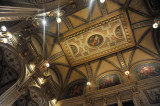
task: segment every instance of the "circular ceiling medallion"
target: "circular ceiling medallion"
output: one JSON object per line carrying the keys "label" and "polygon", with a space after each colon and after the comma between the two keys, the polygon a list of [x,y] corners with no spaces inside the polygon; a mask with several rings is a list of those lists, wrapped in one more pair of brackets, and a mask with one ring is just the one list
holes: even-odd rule
{"label": "circular ceiling medallion", "polygon": [[97,34],[93,35],[89,37],[87,42],[88,44],[89,45],[93,47],[96,47],[101,45],[104,40],[102,36]]}

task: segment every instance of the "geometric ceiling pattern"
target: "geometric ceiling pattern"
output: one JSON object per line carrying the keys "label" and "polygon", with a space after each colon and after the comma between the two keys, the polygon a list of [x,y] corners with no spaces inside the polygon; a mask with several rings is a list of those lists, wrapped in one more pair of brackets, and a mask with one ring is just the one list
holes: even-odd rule
{"label": "geometric ceiling pattern", "polygon": [[[56,97],[61,99],[64,97],[61,97],[66,89],[78,82],[83,82],[92,81],[97,82],[101,78],[109,74],[116,74],[114,73],[121,74],[128,70],[132,72],[135,65],[141,62],[156,62],[160,60],[159,53],[160,55],[159,49],[155,44],[155,40],[154,36],[156,36],[155,31],[152,27],[153,21],[153,17],[147,9],[143,0],[136,0],[132,1],[122,0],[108,0],[103,4],[100,3],[99,0],[95,0],[91,6],[85,6],[85,5],[78,10],[75,9],[75,11],[67,14],[66,16],[62,17],[62,22],[58,25],[54,17],[52,20],[49,16],[47,23],[45,35],[45,43],[43,42],[44,38],[43,28],[40,24],[35,30],[36,33],[32,33],[28,35],[31,45],[33,45],[34,49],[39,57],[47,60],[50,64],[50,66],[46,72],[44,73],[46,77],[51,76],[53,81],[56,88],[56,93],[57,91]],[[87,25],[92,23],[104,17],[106,17],[118,11],[122,11],[125,12],[128,19],[128,24],[130,27],[131,38],[132,37],[135,44],[134,46],[112,53],[108,55],[104,55],[100,57],[92,59],[89,61],[82,62],[81,64],[72,65],[70,58],[65,53],[64,48],[59,39],[61,37],[67,33],[82,27],[86,27]],[[125,77],[122,77],[121,80],[126,80]]]}

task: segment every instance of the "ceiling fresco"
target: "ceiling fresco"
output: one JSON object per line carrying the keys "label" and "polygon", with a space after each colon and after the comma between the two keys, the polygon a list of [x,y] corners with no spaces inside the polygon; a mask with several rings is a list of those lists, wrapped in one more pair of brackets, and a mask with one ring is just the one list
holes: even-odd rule
{"label": "ceiling fresco", "polygon": [[[45,42],[43,42],[44,35],[42,23],[37,27],[30,27],[29,26],[30,30],[24,30],[25,34],[22,33],[21,39],[15,37],[16,41],[21,44],[22,52],[22,57],[25,58],[29,56],[36,59],[36,64],[41,61],[49,61],[50,67],[44,71],[44,75],[46,79],[49,77],[49,83],[52,83],[52,87],[48,87],[47,83],[46,86],[49,92],[53,91],[53,95],[51,97],[57,96],[56,97],[59,101],[65,98],[70,98],[78,96],[83,95],[81,88],[79,92],[73,89],[76,88],[76,83],[78,87],[81,84],[77,82],[84,82],[84,89],[86,86],[86,82],[91,81],[94,85],[97,90],[102,89],[106,89],[109,87],[117,86],[122,83],[128,81],[128,80],[124,74],[127,70],[131,72],[131,76],[130,76],[132,80],[140,80],[147,77],[155,77],[154,73],[158,73],[160,58],[159,40],[156,39],[160,32],[159,29],[153,29],[152,27],[154,20],[154,18],[149,10],[148,6],[146,4],[145,0],[106,0],[106,2],[102,4],[97,0],[91,5],[93,5],[91,10],[88,5],[78,9],[78,5],[76,11],[72,11],[74,8],[70,5],[71,12],[66,12],[69,13],[61,17],[63,21],[59,24],[57,24],[55,17],[46,17],[47,21],[45,35]],[[144,77],[145,73],[142,73],[144,66],[144,65],[147,69],[146,73],[153,71],[153,75],[151,74]],[[27,44],[27,49],[23,48]],[[26,25],[22,24],[21,26],[23,27]],[[26,23],[31,25],[31,22]],[[28,53],[24,55],[25,51]],[[135,69],[139,70],[134,72]],[[29,52],[30,49],[33,52]],[[154,69],[154,67],[158,69]]]}
{"label": "ceiling fresco", "polygon": [[88,24],[66,33],[60,38],[60,42],[65,53],[72,67],[92,60],[120,51],[134,46],[134,42],[133,37],[129,24],[127,17],[125,13],[121,11],[119,11],[109,15],[105,16],[102,18],[98,19],[90,24]]}

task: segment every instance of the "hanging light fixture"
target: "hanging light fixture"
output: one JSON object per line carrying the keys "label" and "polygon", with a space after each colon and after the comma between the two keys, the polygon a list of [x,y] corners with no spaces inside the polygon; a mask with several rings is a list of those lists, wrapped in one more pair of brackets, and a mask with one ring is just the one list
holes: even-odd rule
{"label": "hanging light fixture", "polygon": [[129,76],[128,75],[131,73],[129,71],[125,71],[125,75]]}
{"label": "hanging light fixture", "polygon": [[91,82],[87,82],[87,85],[90,86],[91,84]]}
{"label": "hanging light fixture", "polygon": [[51,106],[53,106],[57,103],[57,99],[52,99],[54,100],[50,100],[50,102]]}
{"label": "hanging light fixture", "polygon": [[49,67],[51,65],[48,63],[46,63],[46,67]]}
{"label": "hanging light fixture", "polygon": [[5,26],[1,26],[0,29],[0,41],[4,43],[7,43],[7,38],[12,38],[12,34],[9,32],[8,32],[6,27]]}
{"label": "hanging light fixture", "polygon": [[100,0],[100,3],[104,3],[106,1],[104,0]]}
{"label": "hanging light fixture", "polygon": [[154,20],[153,27],[154,29],[158,28],[160,21],[159,20],[155,18]]}
{"label": "hanging light fixture", "polygon": [[61,23],[61,18],[59,17],[56,18],[57,22],[57,23]]}

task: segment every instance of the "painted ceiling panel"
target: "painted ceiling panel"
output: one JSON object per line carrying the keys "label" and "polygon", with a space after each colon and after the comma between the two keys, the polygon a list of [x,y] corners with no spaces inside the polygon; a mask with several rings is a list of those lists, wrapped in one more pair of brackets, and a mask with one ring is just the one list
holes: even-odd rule
{"label": "painted ceiling panel", "polygon": [[77,27],[85,23],[85,22],[82,21],[74,17],[70,16],[68,17],[71,22],[73,26],[73,27]]}
{"label": "painted ceiling panel", "polygon": [[103,60],[98,70],[97,75],[97,76],[107,71],[113,70],[117,70],[118,69],[109,63]]}
{"label": "painted ceiling panel", "polygon": [[98,3],[96,3],[92,14],[91,19],[92,20],[96,19],[102,16],[101,10],[100,9]]}
{"label": "painted ceiling panel", "polygon": [[93,75],[95,75],[96,70],[100,60],[97,60],[90,62],[90,65],[92,69]]}
{"label": "painted ceiling panel", "polygon": [[133,50],[134,49],[128,49],[130,50],[126,50],[122,52],[123,54],[124,59],[127,66],[128,66],[130,57]]}
{"label": "painted ceiling panel", "polygon": [[155,47],[153,42],[152,31],[150,31],[145,37],[140,44],[142,46],[146,48],[154,53],[158,54],[158,53]]}
{"label": "painted ceiling panel", "polygon": [[148,59],[157,59],[152,56],[142,51],[143,50],[136,49],[135,53],[134,54],[132,59],[131,64],[134,64],[136,62]]}
{"label": "painted ceiling panel", "polygon": [[149,14],[147,10],[145,5],[144,0],[133,0],[135,1],[131,1],[130,5],[128,6],[135,9],[143,13],[148,14]]}
{"label": "painted ceiling panel", "polygon": [[60,31],[59,32],[60,34],[65,32],[68,31],[68,27],[67,26],[64,22],[63,20],[60,24]]}
{"label": "painted ceiling panel", "polygon": [[84,65],[82,65],[75,68],[77,69],[81,72],[87,77],[88,77],[88,75],[86,69]]}
{"label": "painted ceiling panel", "polygon": [[120,68],[120,65],[118,59],[116,55],[110,55],[112,56],[108,56],[106,59],[112,62],[117,66]]}
{"label": "painted ceiling panel", "polygon": [[[121,6],[117,4],[110,0],[106,0],[105,4],[106,2],[106,6],[108,13],[110,13],[121,8]],[[124,0],[117,0],[120,1],[123,3],[126,1]]]}
{"label": "painted ceiling panel", "polygon": [[56,66],[59,70],[61,74],[63,81],[64,82],[68,72],[69,68],[61,65],[56,65]]}
{"label": "painted ceiling panel", "polygon": [[89,15],[89,8],[85,8],[79,11],[74,14],[75,15],[87,20]]}
{"label": "painted ceiling panel", "polygon": [[150,18],[147,18],[134,12],[130,11],[129,12],[130,19],[132,24],[138,22],[145,20],[148,20]]}
{"label": "painted ceiling panel", "polygon": [[74,81],[80,79],[84,79],[84,77],[77,72],[73,70],[69,80],[68,83],[69,84]]}
{"label": "painted ceiling panel", "polygon": [[148,27],[144,27],[140,28],[134,30],[134,33],[136,40],[137,43],[139,40],[143,35],[150,27],[149,25]]}

